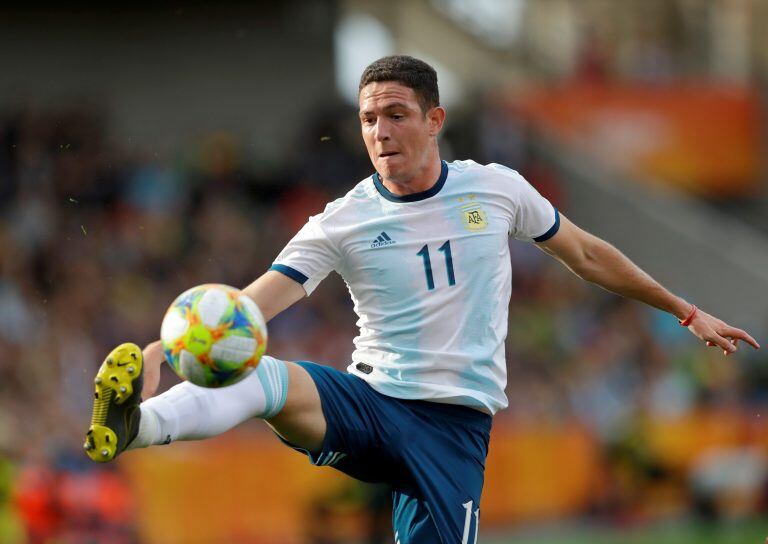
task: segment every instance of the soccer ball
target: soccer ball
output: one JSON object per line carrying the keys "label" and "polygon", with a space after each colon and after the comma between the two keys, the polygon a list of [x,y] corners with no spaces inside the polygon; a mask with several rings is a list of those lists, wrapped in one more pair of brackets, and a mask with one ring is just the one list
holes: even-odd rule
{"label": "soccer ball", "polygon": [[237,288],[219,284],[205,284],[187,290],[174,300],[165,314],[161,328],[161,340],[167,362],[181,378],[203,387],[220,387],[233,384],[243,378],[257,366],[266,348],[267,332],[265,321],[257,305]]}

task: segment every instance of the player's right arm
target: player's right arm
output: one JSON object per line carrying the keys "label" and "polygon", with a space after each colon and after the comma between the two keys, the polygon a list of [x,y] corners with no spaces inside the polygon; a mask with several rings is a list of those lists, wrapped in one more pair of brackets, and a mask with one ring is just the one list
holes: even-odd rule
{"label": "player's right arm", "polygon": [[[336,205],[330,204],[322,214],[311,217],[280,253],[271,269],[242,290],[258,305],[267,323],[278,314],[311,293],[314,289],[331,270],[335,269],[339,258],[339,253],[320,225],[321,218],[330,209],[335,209]],[[144,373],[144,385],[141,397],[145,400],[154,395],[160,380],[160,367],[165,357],[159,340],[148,345],[143,351],[145,368]]]}
{"label": "player's right arm", "polygon": [[306,296],[305,290],[298,282],[279,272],[271,270],[261,276],[243,290],[259,307],[266,322],[268,322],[274,317]]}
{"label": "player's right arm", "polygon": [[[275,316],[306,296],[305,290],[299,283],[279,272],[270,270],[243,289],[243,292],[256,302],[262,313],[267,323]],[[146,400],[154,395],[159,383],[160,375],[160,366],[165,359],[160,339],[144,347],[143,351],[144,365],[144,383],[142,391],[142,399]]]}

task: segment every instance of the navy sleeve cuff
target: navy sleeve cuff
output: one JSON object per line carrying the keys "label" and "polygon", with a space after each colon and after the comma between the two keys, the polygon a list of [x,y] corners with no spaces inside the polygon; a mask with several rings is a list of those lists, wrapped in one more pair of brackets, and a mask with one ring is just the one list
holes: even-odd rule
{"label": "navy sleeve cuff", "polygon": [[271,270],[276,271],[281,273],[292,279],[298,283],[303,285],[308,279],[308,277],[293,268],[286,265],[280,264],[274,264],[268,269]]}
{"label": "navy sleeve cuff", "polygon": [[554,207],[555,215],[555,221],[552,227],[548,231],[541,235],[532,239],[536,242],[542,242],[548,240],[558,232],[560,225],[560,218],[559,211]]}

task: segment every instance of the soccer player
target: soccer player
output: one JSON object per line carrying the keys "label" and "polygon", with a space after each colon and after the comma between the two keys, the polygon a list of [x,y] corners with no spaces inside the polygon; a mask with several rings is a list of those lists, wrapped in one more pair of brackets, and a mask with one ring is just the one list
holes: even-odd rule
{"label": "soccer player", "polygon": [[509,237],[535,244],[585,280],[675,315],[694,335],[728,355],[735,352],[740,339],[758,349],[758,343],[744,331],[727,324],[666,290],[608,243],[578,228],[549,203],[518,172],[497,164],[481,165],[470,160],[442,162],[437,141],[447,113],[440,105],[436,73],[427,63],[404,55],[380,58],[365,69],[359,85],[359,116],[363,139],[376,172],[308,221],[276,258],[271,269],[243,290],[270,319],[312,292],[332,269],[348,283],[360,329],[347,373],[308,362],[290,362],[264,356],[256,370],[235,385],[220,389],[206,389],[184,382],[153,398],[163,354],[158,341],[141,350],[133,344],[122,344],[108,356],[96,377],[94,420],[106,420],[104,425],[92,424],[84,446],[92,460],[107,461],[125,450],[215,436],[250,418],[263,418],[286,444],[306,454],[314,465],[329,465],[360,480],[387,483],[393,488],[393,527],[398,544],[469,543],[477,542],[480,502],[492,415],[507,406],[504,345],[511,288]]}

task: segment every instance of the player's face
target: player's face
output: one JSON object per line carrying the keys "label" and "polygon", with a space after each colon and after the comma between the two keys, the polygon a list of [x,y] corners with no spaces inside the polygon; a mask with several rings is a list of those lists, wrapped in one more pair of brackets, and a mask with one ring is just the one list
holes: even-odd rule
{"label": "player's face", "polygon": [[401,183],[406,183],[420,175],[435,158],[436,151],[435,138],[441,127],[445,111],[439,107],[433,108],[425,114],[418,101],[414,90],[396,82],[374,82],[361,89],[359,99],[362,134],[369,156],[376,170],[386,179]]}

